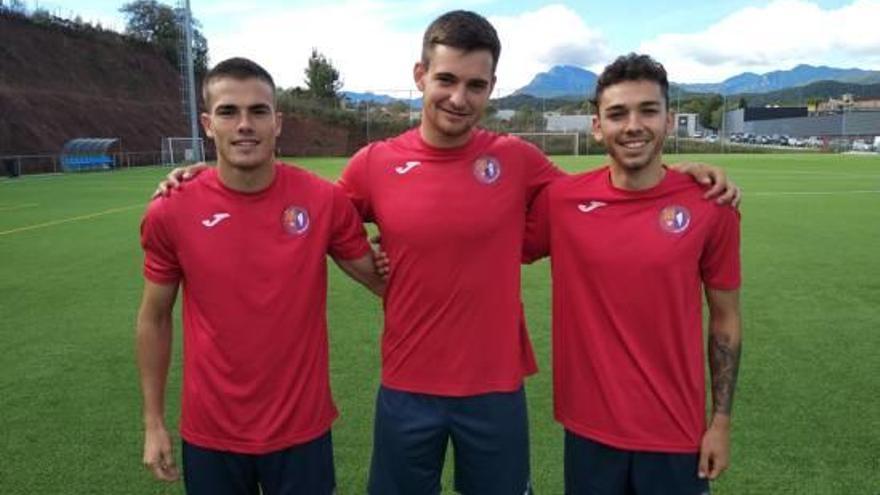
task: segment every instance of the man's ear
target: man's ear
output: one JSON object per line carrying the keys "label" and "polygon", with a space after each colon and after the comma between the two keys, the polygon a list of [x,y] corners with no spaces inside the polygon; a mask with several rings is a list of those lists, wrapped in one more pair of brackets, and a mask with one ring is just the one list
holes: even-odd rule
{"label": "man's ear", "polygon": [[207,137],[214,139],[214,135],[212,125],[211,115],[207,113],[200,113],[200,121],[203,128]]}
{"label": "man's ear", "polygon": [[413,69],[413,77],[415,82],[418,89],[423,92],[425,87],[425,83],[424,79],[426,76],[428,71],[426,66],[421,62],[416,62]]}
{"label": "man's ear", "polygon": [[601,142],[603,138],[603,134],[602,132],[600,119],[598,115],[593,115],[591,125],[591,132],[593,136],[596,141]]}

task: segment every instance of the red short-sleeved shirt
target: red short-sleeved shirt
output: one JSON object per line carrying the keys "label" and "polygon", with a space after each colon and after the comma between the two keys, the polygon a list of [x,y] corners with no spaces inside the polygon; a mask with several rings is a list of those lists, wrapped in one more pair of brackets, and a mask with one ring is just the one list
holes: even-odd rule
{"label": "red short-sleeved shirt", "polygon": [[266,453],[310,440],[324,433],[337,415],[329,389],[326,323],[326,254],[345,259],[358,258],[370,252],[360,218],[340,188],[305,171],[278,163],[272,185],[259,193],[245,194],[223,187],[214,169],[204,172],[171,197],[155,199],[148,207],[140,230],[145,253],[144,276],[158,284],[183,283],[184,352],[181,433],[184,440],[202,447],[244,453]]}
{"label": "red short-sleeved shirt", "polygon": [[375,222],[381,230],[383,245],[393,264],[385,297],[385,327],[382,340],[382,385],[399,390],[450,396],[463,396],[518,389],[524,376],[537,370],[524,322],[520,297],[520,258],[526,211],[538,191],[561,173],[537,148],[515,137],[479,130],[461,148],[437,149],[425,144],[416,128],[395,138],[366,146],[353,157],[339,181],[366,221]]}
{"label": "red short-sleeved shirt", "polygon": [[613,187],[607,168],[561,179],[546,188],[536,201],[530,218],[525,253],[527,260],[551,253],[553,285],[553,341],[555,416],[569,431],[621,449],[668,452],[698,452],[705,425],[704,341],[702,331],[702,286],[725,290],[737,289],[740,285],[739,216],[737,210],[702,199],[703,190],[688,176],[669,170],[659,185],[646,191],[626,191]]}

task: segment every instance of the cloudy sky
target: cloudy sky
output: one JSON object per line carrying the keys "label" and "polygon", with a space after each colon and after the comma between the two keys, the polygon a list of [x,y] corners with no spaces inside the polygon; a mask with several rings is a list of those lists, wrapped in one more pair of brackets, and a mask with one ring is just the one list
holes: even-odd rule
{"label": "cloudy sky", "polygon": [[[597,72],[616,55],[632,51],[649,53],[666,65],[674,82],[717,82],[745,71],[761,73],[791,68],[800,63],[848,68],[880,69],[880,0],[777,0],[766,2],[743,0],[670,0],[666,7],[658,7],[659,2],[646,0],[544,2],[528,0],[473,0],[463,3],[444,0],[407,1],[389,0],[263,0],[251,3],[240,0],[191,1],[192,14],[202,23],[213,63],[231,56],[247,56],[263,64],[283,87],[302,85],[304,67],[313,46],[326,55],[342,73],[345,90],[398,94],[414,91],[411,76],[413,62],[418,58],[422,32],[432,19],[449,10],[465,7],[485,15],[498,29],[503,47],[498,73],[498,89],[503,95],[527,84],[534,75],[558,64],[576,65]],[[39,6],[63,13],[70,12],[122,29],[125,20],[116,12],[123,1],[91,0],[39,2]]]}

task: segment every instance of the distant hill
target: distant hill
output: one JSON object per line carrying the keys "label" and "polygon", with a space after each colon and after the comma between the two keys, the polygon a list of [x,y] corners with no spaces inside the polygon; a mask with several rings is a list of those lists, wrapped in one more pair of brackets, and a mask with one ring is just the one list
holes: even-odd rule
{"label": "distant hill", "polygon": [[552,67],[548,72],[538,73],[529,84],[517,90],[514,94],[520,94],[543,98],[563,98],[570,99],[577,98],[581,99],[594,92],[596,83],[597,75],[593,72],[569,65],[561,65]]}
{"label": "distant hill", "polygon": [[396,102],[401,102],[406,104],[415,110],[420,110],[422,107],[422,101],[421,97],[418,97],[410,99],[400,99],[387,95],[370,92],[361,92],[343,91],[341,93],[344,98],[355,104],[366,102],[374,103],[380,105],[387,105]]}
{"label": "distant hill", "polygon": [[749,93],[733,95],[727,98],[744,98],[750,106],[762,106],[774,104],[781,105],[806,105],[809,99],[817,99],[826,100],[831,97],[838,98],[844,94],[849,93],[858,98],[880,98],[880,83],[868,84],[845,83],[834,81],[820,81],[803,86],[775,91],[767,93]]}
{"label": "distant hill", "polygon": [[[715,93],[724,95],[768,93],[785,89],[799,87],[820,81],[835,81],[843,83],[862,84],[880,83],[880,71],[873,71],[857,69],[843,69],[802,64],[790,70],[768,72],[764,74],[743,73],[719,83],[697,84],[675,83],[673,87],[679,87],[687,93]],[[571,99],[582,98],[586,95],[590,96],[594,93],[597,75],[590,71],[576,67],[563,65],[553,67],[550,71],[541,73],[535,76],[530,83],[514,92],[518,95],[523,94],[541,98],[560,98]]]}
{"label": "distant hill", "polygon": [[730,78],[720,83],[706,84],[680,84],[684,89],[693,92],[709,92],[727,95],[750,93],[767,93],[785,89],[797,87],[820,81],[835,81],[843,83],[869,84],[880,83],[880,71],[870,71],[853,68],[849,69],[842,69],[823,66],[814,66],[803,64],[797,66],[790,70],[769,72],[764,74],[744,73]]}

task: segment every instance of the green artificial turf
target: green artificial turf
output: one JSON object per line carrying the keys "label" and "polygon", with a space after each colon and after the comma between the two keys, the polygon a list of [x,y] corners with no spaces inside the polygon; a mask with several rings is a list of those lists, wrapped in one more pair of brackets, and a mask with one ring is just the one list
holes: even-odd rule
{"label": "green artificial turf", "polygon": [[[880,313],[880,156],[805,155],[689,155],[669,157],[670,161],[705,161],[723,166],[745,191],[742,213],[744,352],[735,404],[731,469],[713,487],[715,494],[880,494]],[[133,327],[142,285],[138,224],[149,195],[167,168],[154,168],[0,180],[0,494],[183,493],[182,485],[156,483],[141,466],[140,394],[133,354]],[[340,495],[363,493],[369,464],[374,400],[379,377],[380,303],[333,268],[331,272],[328,308],[331,339],[331,371],[334,394],[341,413],[333,432]],[[541,371],[527,382],[530,411],[533,479],[537,494],[562,494],[562,431],[552,418],[548,262],[541,262],[523,269],[523,294],[530,330]],[[168,421],[175,429],[179,406],[180,348],[176,345],[167,398]],[[337,177],[346,160],[342,158],[296,158],[296,162],[329,178]],[[602,157],[558,157],[557,164],[572,172],[600,165]],[[451,478],[448,465],[443,485],[449,491]]]}

